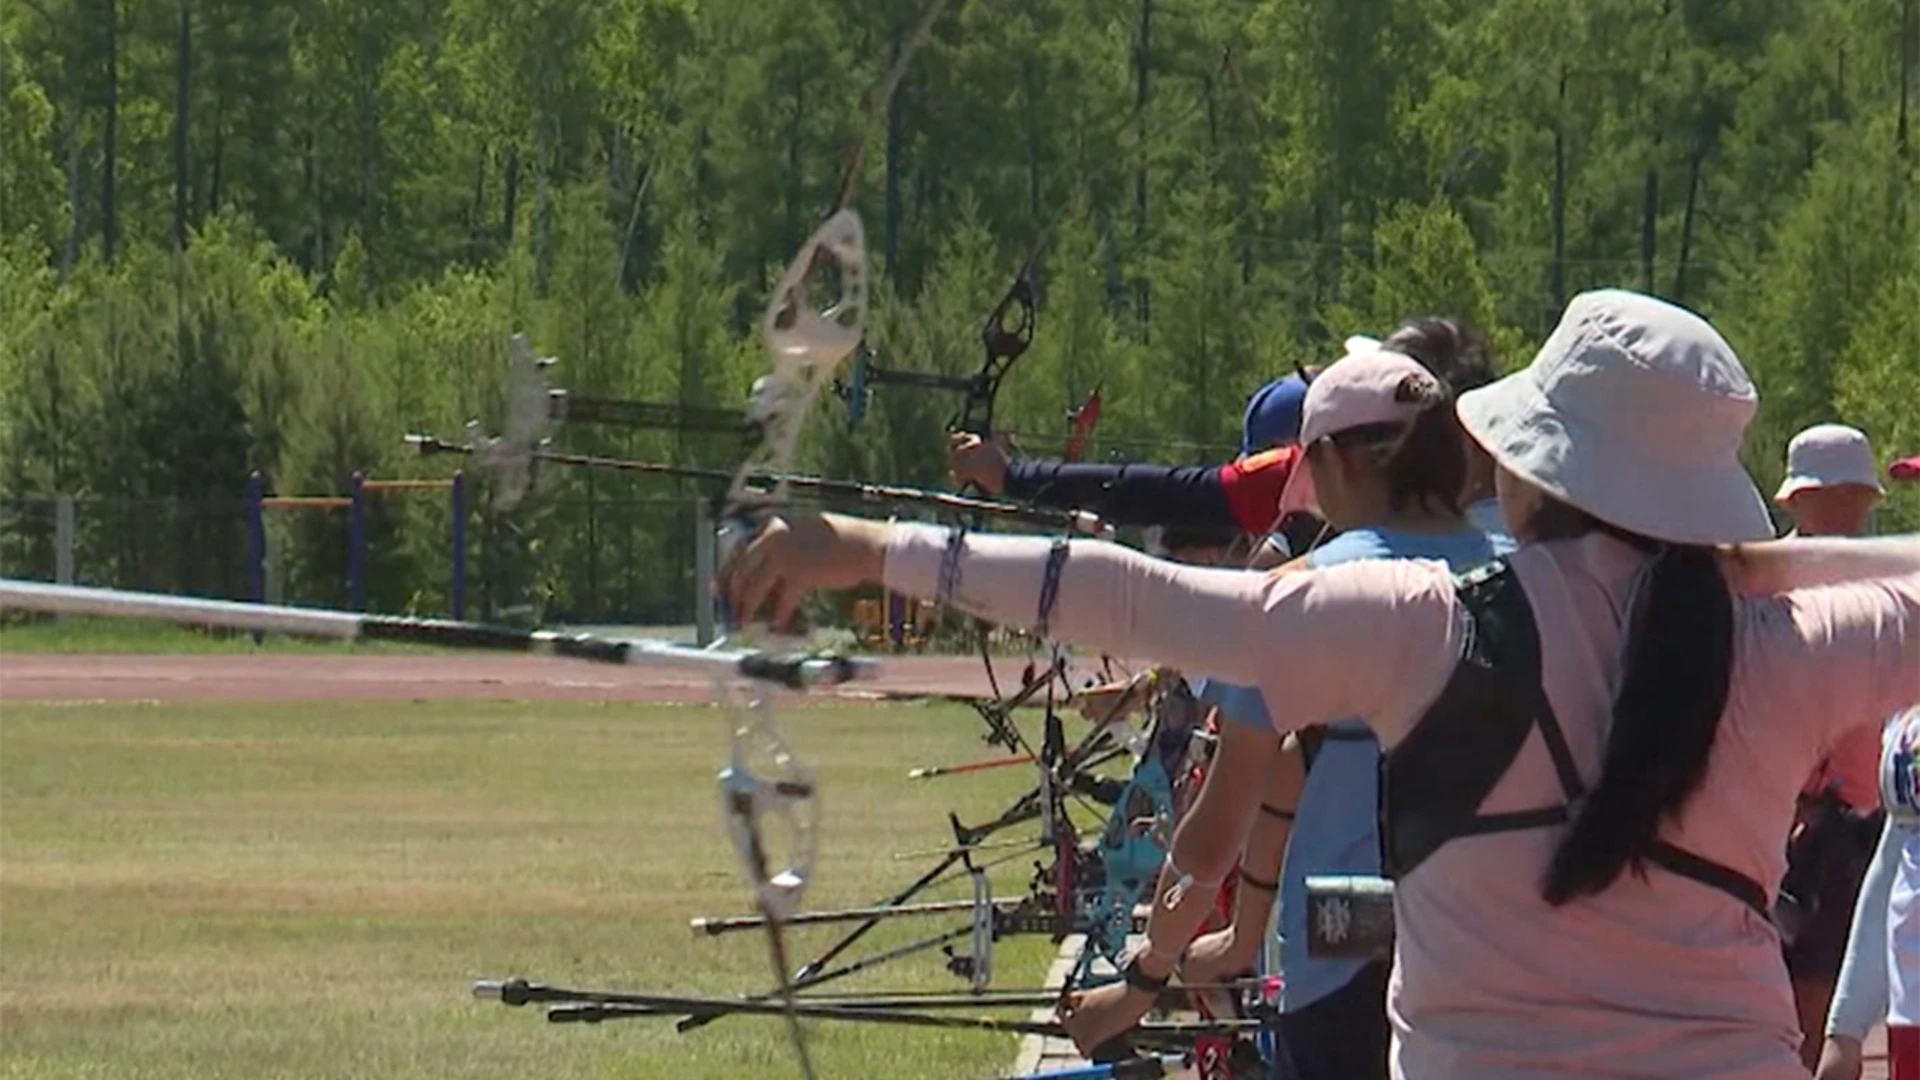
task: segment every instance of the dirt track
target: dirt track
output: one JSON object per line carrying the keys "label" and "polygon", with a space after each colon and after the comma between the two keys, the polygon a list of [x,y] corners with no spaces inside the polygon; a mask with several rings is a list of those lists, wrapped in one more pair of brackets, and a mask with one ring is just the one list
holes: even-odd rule
{"label": "dirt track", "polygon": [[[354,700],[485,699],[595,700],[646,702],[710,701],[712,687],[702,675],[656,667],[621,667],[525,656],[160,655],[0,654],[0,700]],[[886,659],[882,677],[832,692],[853,700],[877,694],[987,696],[991,690],[979,659],[961,656],[907,656]],[[996,671],[1004,690],[1018,684],[1024,660],[996,659]]]}

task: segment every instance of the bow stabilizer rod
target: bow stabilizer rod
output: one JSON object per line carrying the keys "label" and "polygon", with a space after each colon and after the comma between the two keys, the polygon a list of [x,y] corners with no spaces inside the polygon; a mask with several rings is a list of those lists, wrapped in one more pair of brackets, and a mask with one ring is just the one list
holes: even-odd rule
{"label": "bow stabilizer rod", "polygon": [[[971,912],[977,906],[971,899],[913,904],[888,905],[817,912],[798,912],[781,920],[787,926],[803,926],[920,916],[945,915]],[[690,930],[697,936],[717,936],[731,932],[760,929],[768,920],[756,915],[734,916],[697,918],[690,920]],[[1023,901],[1015,899],[995,901],[993,906],[1000,911],[1017,909]]]}
{"label": "bow stabilizer rod", "polygon": [[[547,1016],[554,1023],[596,1023],[604,1020],[727,1013],[802,1017],[812,1019],[1056,1036],[1065,1034],[1060,1022],[923,1014],[911,1010],[818,1004],[801,999],[790,1002],[575,990],[511,978],[504,980],[480,980],[471,985],[473,997],[517,1007],[532,1004],[558,1005]],[[1140,1043],[1186,1040],[1201,1034],[1257,1031],[1262,1023],[1256,1019],[1197,1022],[1181,1021],[1141,1023],[1130,1035]]]}
{"label": "bow stabilizer rod", "polygon": [[827,654],[783,654],[754,650],[701,649],[653,639],[619,638],[545,630],[527,630],[470,622],[361,614],[333,610],[247,603],[6,579],[0,579],[0,608],[71,614],[152,619],[179,624],[286,634],[291,636],[361,642],[402,642],[468,650],[532,653],[611,664],[672,666],[772,683],[795,690],[836,685],[878,674],[878,661]]}

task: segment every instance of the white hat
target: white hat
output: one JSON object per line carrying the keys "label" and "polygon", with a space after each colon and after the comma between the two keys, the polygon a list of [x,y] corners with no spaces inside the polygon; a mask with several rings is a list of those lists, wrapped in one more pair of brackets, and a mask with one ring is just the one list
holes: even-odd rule
{"label": "white hat", "polygon": [[1787,458],[1788,474],[1776,494],[1775,501],[1783,503],[1801,490],[1844,485],[1864,486],[1885,494],[1879,482],[1873,452],[1866,434],[1854,428],[1838,424],[1820,424],[1803,430],[1789,442]]}
{"label": "white hat", "polygon": [[[1308,385],[1303,405],[1299,445],[1309,446],[1320,439],[1363,426],[1408,423],[1446,398],[1440,380],[1419,362],[1403,354],[1376,348],[1372,352],[1350,353],[1327,368]],[[1296,462],[1281,495],[1281,513],[1310,509],[1317,499],[1310,469],[1303,460]]]}
{"label": "white hat", "polygon": [[1758,407],[1758,394],[1731,347],[1702,317],[1669,303],[1625,290],[1600,290],[1576,295],[1529,368],[1460,396],[1457,412],[1464,427],[1503,467],[1559,499],[1610,524],[1658,540],[1692,545],[1768,540],[1774,535],[1764,501],[1738,459],[1745,429]]}

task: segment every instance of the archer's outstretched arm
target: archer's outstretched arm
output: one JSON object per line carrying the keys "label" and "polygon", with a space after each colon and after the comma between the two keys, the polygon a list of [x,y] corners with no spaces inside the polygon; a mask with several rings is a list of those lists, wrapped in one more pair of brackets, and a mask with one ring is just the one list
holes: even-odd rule
{"label": "archer's outstretched arm", "polygon": [[883,560],[885,585],[907,595],[939,599],[995,623],[1039,630],[1054,639],[1121,655],[1142,656],[1193,674],[1203,674],[1262,689],[1278,733],[1353,716],[1365,717],[1389,745],[1440,691],[1458,655],[1458,604],[1451,576],[1442,564],[1415,560],[1378,560],[1286,574],[1211,569],[1158,560],[1115,544],[1095,541],[1065,541],[1051,609],[1042,615],[1041,603],[1054,540],[969,533],[954,548],[951,529],[901,525],[889,528]]}
{"label": "archer's outstretched arm", "polygon": [[1275,524],[1280,493],[1299,458],[1298,447],[1282,448],[1223,465],[1167,466],[1142,463],[1087,464],[1007,458],[998,447],[972,436],[956,436],[948,461],[955,477],[1014,500],[1046,506],[1090,511],[1110,523],[1123,526],[1177,525],[1188,529],[1257,533],[1268,532]]}
{"label": "archer's outstretched arm", "polygon": [[1116,525],[1135,526],[1177,523],[1197,528],[1237,529],[1221,478],[1221,466],[1164,466],[1140,463],[1086,464],[1015,459],[1010,463],[1005,476],[1005,493],[1008,498],[1047,506],[1085,509]]}
{"label": "archer's outstretched arm", "polygon": [[1032,629],[1052,639],[1121,655],[1142,656],[1187,672],[1214,676],[1262,690],[1276,733],[1355,716],[1366,719],[1384,744],[1392,745],[1439,693],[1454,666],[1463,632],[1452,576],[1443,563],[1417,560],[1366,560],[1325,569],[1267,573],[1209,569],[1155,559],[1112,543],[1008,536],[790,511],[766,522],[753,540],[728,560],[720,582],[738,619],[766,610],[777,625],[789,621],[807,592],[882,583],[903,595],[939,601],[998,624]]}

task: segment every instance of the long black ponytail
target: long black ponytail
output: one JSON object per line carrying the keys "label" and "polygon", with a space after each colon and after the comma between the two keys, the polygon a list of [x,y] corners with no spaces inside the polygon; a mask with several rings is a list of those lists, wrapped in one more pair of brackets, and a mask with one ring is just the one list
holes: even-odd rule
{"label": "long black ponytail", "polygon": [[1607,889],[1627,869],[1644,875],[1644,861],[1662,823],[1676,818],[1701,785],[1729,694],[1733,657],[1733,602],[1714,548],[1664,544],[1609,526],[1563,504],[1552,503],[1534,521],[1537,539],[1554,539],[1589,531],[1607,532],[1655,555],[1632,603],[1624,633],[1624,660],[1598,784],[1582,803],[1570,831],[1554,855],[1543,886],[1543,897],[1554,906]]}

